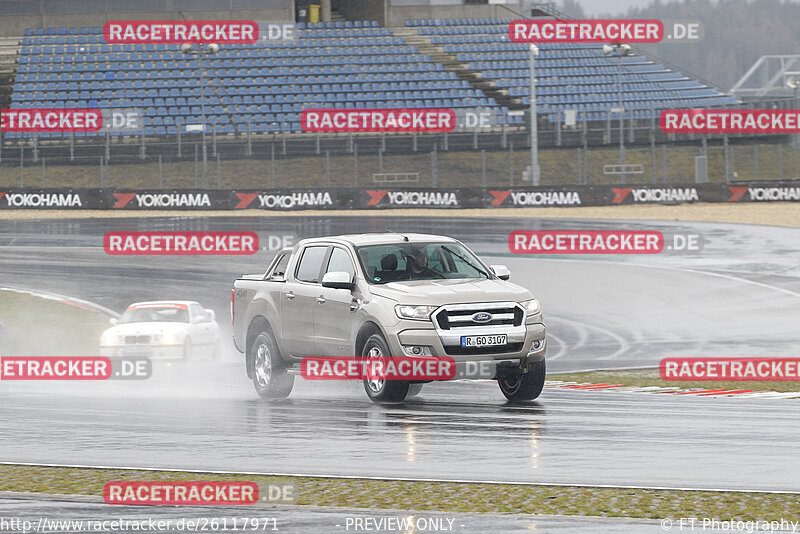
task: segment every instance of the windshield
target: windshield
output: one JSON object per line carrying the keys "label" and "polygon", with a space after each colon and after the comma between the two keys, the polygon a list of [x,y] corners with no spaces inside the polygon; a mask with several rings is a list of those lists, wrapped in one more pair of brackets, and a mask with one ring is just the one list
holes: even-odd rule
{"label": "windshield", "polygon": [[177,322],[188,323],[188,311],[186,307],[174,306],[143,306],[141,307],[131,307],[126,310],[119,321],[120,324],[128,323],[151,322]]}
{"label": "windshield", "polygon": [[357,252],[368,281],[375,284],[383,284],[391,282],[417,280],[490,278],[488,270],[473,253],[460,244],[451,242],[449,243],[404,243],[358,247]]}

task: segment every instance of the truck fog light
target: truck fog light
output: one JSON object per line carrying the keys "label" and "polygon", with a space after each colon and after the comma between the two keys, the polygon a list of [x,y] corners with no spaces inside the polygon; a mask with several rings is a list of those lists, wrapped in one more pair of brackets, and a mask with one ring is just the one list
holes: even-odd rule
{"label": "truck fog light", "polygon": [[538,350],[543,344],[544,343],[540,340],[535,340],[534,342],[533,340],[532,347],[531,345],[532,350]]}
{"label": "truck fog light", "polygon": [[406,356],[432,356],[432,351],[431,353],[430,347],[424,346],[403,346],[403,350]]}

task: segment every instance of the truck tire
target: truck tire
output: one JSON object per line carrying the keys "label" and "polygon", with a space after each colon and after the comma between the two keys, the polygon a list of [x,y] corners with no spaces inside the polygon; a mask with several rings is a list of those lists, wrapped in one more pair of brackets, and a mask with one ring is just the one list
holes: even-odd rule
{"label": "truck tire", "polygon": [[[370,380],[364,378],[363,383],[366,392],[370,399],[375,402],[400,402],[405,399],[409,389],[409,385],[408,381],[378,379]],[[373,334],[367,340],[361,352],[362,358],[368,361],[371,359],[382,358],[391,358],[390,350],[382,335],[378,334]]]}
{"label": "truck tire", "polygon": [[498,384],[503,394],[509,401],[516,402],[520,402],[529,401],[537,398],[541,394],[545,380],[546,370],[545,359],[530,365],[527,373],[514,375],[508,375],[498,378]]}
{"label": "truck tire", "polygon": [[255,389],[262,398],[270,400],[286,398],[292,392],[294,376],[286,372],[285,366],[280,356],[277,344],[271,332],[260,332],[250,347],[253,365],[252,378]]}
{"label": "truck tire", "polygon": [[415,397],[421,392],[423,385],[424,384],[418,383],[414,384],[410,384],[409,386],[408,393],[406,397],[406,399]]}

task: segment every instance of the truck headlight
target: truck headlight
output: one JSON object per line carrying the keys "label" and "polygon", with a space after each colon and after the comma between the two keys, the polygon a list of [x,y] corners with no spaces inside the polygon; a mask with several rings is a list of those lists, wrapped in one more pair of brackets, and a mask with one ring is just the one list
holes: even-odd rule
{"label": "truck headlight", "polygon": [[540,305],[538,299],[533,299],[519,303],[526,311],[527,316],[535,315],[541,312]]}
{"label": "truck headlight", "polygon": [[395,310],[398,317],[402,319],[421,320],[428,320],[433,311],[437,309],[437,306],[425,306],[427,305],[420,306],[400,305],[396,305]]}

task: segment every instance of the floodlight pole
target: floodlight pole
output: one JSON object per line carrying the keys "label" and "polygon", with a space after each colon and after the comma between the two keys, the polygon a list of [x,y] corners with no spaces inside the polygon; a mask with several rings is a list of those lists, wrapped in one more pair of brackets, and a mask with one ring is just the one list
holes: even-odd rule
{"label": "floodlight pole", "polygon": [[604,45],[603,50],[606,55],[616,52],[618,59],[618,110],[620,114],[620,158],[621,166],[620,170],[622,184],[626,184],[626,160],[624,138],[624,111],[623,102],[622,79],[622,58],[632,52],[630,45],[619,43],[615,43],[610,45]]}
{"label": "floodlight pole", "polygon": [[622,80],[622,53],[620,49],[618,49],[618,90],[619,102],[620,124],[620,156],[622,176],[621,174],[622,184],[626,184],[626,175],[625,171],[626,159],[624,137],[624,110],[623,103]]}
{"label": "floodlight pole", "polygon": [[208,189],[208,165],[207,156],[206,133],[205,99],[205,76],[203,62],[203,57],[204,53],[198,53],[198,59],[201,77],[201,120],[203,125],[202,132],[202,148],[203,168],[204,188]]}
{"label": "floodlight pole", "polygon": [[538,132],[537,109],[536,87],[535,66],[535,58],[539,52],[539,48],[534,44],[530,44],[530,110],[531,146],[530,150],[531,164],[531,182],[534,187],[540,185],[540,170],[538,158]]}
{"label": "floodlight pole", "polygon": [[202,149],[203,171],[204,187],[208,189],[208,171],[207,150],[206,131],[207,123],[205,111],[205,91],[206,81],[203,62],[203,57],[206,55],[215,54],[219,48],[217,44],[210,44],[199,50],[195,49],[192,45],[183,44],[180,50],[185,54],[189,54],[198,59],[201,82],[201,110],[202,132]]}

